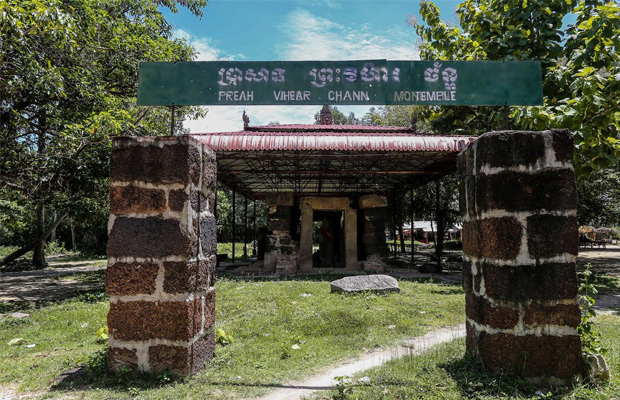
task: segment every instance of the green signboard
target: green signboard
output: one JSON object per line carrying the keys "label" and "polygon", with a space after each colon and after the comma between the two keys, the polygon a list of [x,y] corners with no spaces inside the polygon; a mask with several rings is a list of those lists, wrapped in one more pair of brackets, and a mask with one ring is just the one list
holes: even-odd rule
{"label": "green signboard", "polygon": [[364,60],[360,61],[291,61],[243,62],[229,61],[207,62],[180,62],[176,63],[158,62],[140,63],[139,74],[138,105],[145,105],[381,105],[543,105],[540,62],[534,61],[406,61]]}

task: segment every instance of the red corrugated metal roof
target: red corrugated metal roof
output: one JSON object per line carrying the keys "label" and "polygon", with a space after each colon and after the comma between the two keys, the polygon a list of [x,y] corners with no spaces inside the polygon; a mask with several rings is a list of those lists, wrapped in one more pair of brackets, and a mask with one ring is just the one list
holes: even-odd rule
{"label": "red corrugated metal roof", "polygon": [[402,152],[407,151],[459,152],[465,149],[476,137],[456,136],[422,135],[394,133],[382,133],[370,132],[361,134],[332,131],[307,131],[291,133],[281,132],[243,132],[193,134],[191,135],[215,151],[293,151],[297,150],[304,151],[332,150],[343,151],[376,151],[385,152],[398,151]]}

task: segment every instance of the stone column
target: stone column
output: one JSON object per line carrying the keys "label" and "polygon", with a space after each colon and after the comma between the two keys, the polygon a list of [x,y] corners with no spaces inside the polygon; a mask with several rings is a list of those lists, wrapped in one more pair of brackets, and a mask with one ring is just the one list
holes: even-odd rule
{"label": "stone column", "polygon": [[573,140],[570,132],[554,130],[541,132],[516,132],[508,131],[487,133],[476,140],[457,158],[460,178],[460,208],[464,219],[463,232],[464,265],[463,282],[466,293],[467,350],[478,357],[487,369],[515,372],[533,383],[568,384],[581,372],[581,344],[576,328],[580,322],[575,261],[578,250],[578,237],[576,211],[577,199],[573,165]]}
{"label": "stone column", "polygon": [[113,142],[110,166],[111,185],[108,254],[108,268],[106,272],[106,291],[110,298],[110,310],[108,315],[109,339],[108,366],[114,370],[124,366],[150,371],[167,370],[184,375],[197,373],[213,357],[215,305],[214,275],[216,260],[216,226],[213,212],[216,177],[215,155],[212,151],[189,136],[174,137],[116,138]]}
{"label": "stone column", "polygon": [[365,259],[365,269],[382,272],[385,266],[382,258],[388,255],[388,249],[385,234],[388,202],[386,197],[372,194],[361,196],[358,200],[359,208],[363,214],[363,232],[362,241],[364,245]]}
{"label": "stone column", "polygon": [[350,269],[354,270],[358,269],[357,244],[357,211],[349,206],[344,211],[345,239],[345,263],[346,269]]}
{"label": "stone column", "polygon": [[264,264],[266,269],[273,272],[290,273],[297,271],[298,261],[299,246],[297,242],[293,240],[291,233],[293,213],[293,207],[295,203],[295,196],[291,193],[271,193],[266,196],[265,201],[269,207],[268,222],[268,231],[267,235],[268,241]]}
{"label": "stone column", "polygon": [[301,272],[311,272],[313,267],[312,250],[313,219],[313,208],[306,202],[302,200],[301,207],[301,219],[300,242],[299,263]]}

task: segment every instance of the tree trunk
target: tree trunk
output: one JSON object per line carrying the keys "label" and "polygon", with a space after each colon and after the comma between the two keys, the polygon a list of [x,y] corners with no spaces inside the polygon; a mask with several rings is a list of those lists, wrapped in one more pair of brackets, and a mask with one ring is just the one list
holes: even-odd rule
{"label": "tree trunk", "polygon": [[72,251],[76,251],[75,229],[73,218],[71,218],[70,221],[71,240],[72,248],[71,246]]}
{"label": "tree trunk", "polygon": [[9,263],[15,260],[29,251],[34,248],[45,240],[58,225],[63,221],[67,214],[64,214],[54,222],[51,227],[40,236],[34,241],[10,254],[4,258],[0,260],[0,265],[4,265]]}
{"label": "tree trunk", "polygon": [[401,220],[399,228],[400,236],[401,253],[406,253],[406,249],[405,245],[404,236],[403,224]]}
{"label": "tree trunk", "polygon": [[[44,244],[45,238],[43,240],[35,244],[33,253],[33,257],[32,261],[35,268],[40,269],[45,268],[47,265],[45,258],[45,253]],[[38,204],[36,207],[36,221],[37,223],[36,236],[39,237],[43,236],[45,229],[45,210],[43,204]]]}
{"label": "tree trunk", "polygon": [[436,224],[437,222],[436,229],[435,244],[436,250],[437,268],[436,272],[442,272],[441,259],[441,255],[443,248],[443,244],[444,226],[443,222],[444,218],[444,212],[440,208],[440,181],[437,179],[435,188],[436,190]]}

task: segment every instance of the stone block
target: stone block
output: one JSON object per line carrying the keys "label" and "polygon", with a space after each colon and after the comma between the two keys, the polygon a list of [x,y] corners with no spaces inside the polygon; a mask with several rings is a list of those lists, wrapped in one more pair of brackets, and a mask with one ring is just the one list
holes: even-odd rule
{"label": "stone block", "polygon": [[492,306],[485,298],[477,296],[472,293],[466,294],[466,314],[468,318],[482,325],[485,325],[495,329],[511,329],[515,327],[519,320],[519,311],[513,308],[502,306]]}
{"label": "stone block", "polygon": [[126,217],[117,217],[109,234],[107,253],[109,257],[163,257],[173,255],[187,255],[190,250],[190,242],[188,236],[181,230],[180,221],[173,219],[166,219],[159,217],[133,218]]}
{"label": "stone block", "polygon": [[172,294],[183,293],[192,293],[206,289],[210,286],[211,276],[215,272],[216,256],[214,255],[205,260],[180,262],[164,262],[164,279],[163,286],[164,292]]}
{"label": "stone block", "polygon": [[527,218],[528,246],[530,256],[537,259],[544,258],[549,258],[566,253],[577,256],[579,246],[578,223],[576,217],[568,217],[549,215],[533,215]]}
{"label": "stone block", "polygon": [[[195,190],[191,192],[190,200],[191,206],[193,210],[197,212],[208,211],[212,211],[212,206],[209,205],[209,198],[203,193],[199,191]],[[212,201],[214,201],[214,197],[212,195]]]}
{"label": "stone block", "polygon": [[135,349],[130,349],[114,347],[110,347],[108,352],[107,363],[108,367],[113,370],[117,370],[123,367],[133,368],[137,368],[138,364],[137,353]]}
{"label": "stone block", "polygon": [[553,149],[555,153],[556,160],[562,162],[571,162],[571,164],[573,160],[574,148],[574,140],[573,136],[570,131],[561,129],[552,129],[551,131],[553,142]]}
{"label": "stone block", "polygon": [[477,172],[484,166],[504,168],[520,166],[534,166],[545,154],[544,132],[514,131],[489,132],[479,137],[476,141],[476,162]]}
{"label": "stone block", "polygon": [[161,189],[140,188],[132,185],[126,186],[111,186],[110,191],[110,212],[117,215],[126,214],[148,214],[163,213],[166,208],[165,192]]}
{"label": "stone block", "polygon": [[300,205],[302,208],[304,204],[311,207],[313,210],[317,210],[338,211],[347,209],[350,205],[350,201],[348,197],[305,197],[300,200]]}
{"label": "stone block", "polygon": [[462,229],[463,239],[463,250],[465,254],[474,257],[481,257],[481,256],[498,259],[512,260],[520,253],[521,239],[523,232],[521,224],[515,218],[509,217],[502,217],[500,218],[489,218],[484,220],[465,222]]}
{"label": "stone block", "polygon": [[[544,170],[535,174],[506,171],[491,175],[481,175],[477,177],[476,197],[475,202],[478,212],[482,212],[497,209],[503,209],[511,212],[549,210],[571,210],[577,208],[577,193],[574,172],[568,169],[560,170]],[[472,204],[473,199],[468,198],[471,193],[467,192],[468,200]]]}
{"label": "stone block", "polygon": [[214,325],[215,321],[216,311],[215,304],[216,306],[216,292],[214,288],[210,289],[212,290],[207,291],[205,298],[205,303],[204,318],[205,316],[204,325],[204,329],[207,330],[211,329]]}
{"label": "stone block", "polygon": [[271,192],[265,195],[265,203],[270,206],[278,206],[293,207],[295,204],[295,197],[294,193]]}
{"label": "stone block", "polygon": [[581,323],[581,312],[578,304],[566,305],[545,306],[537,303],[532,304],[524,307],[524,324],[527,326],[554,325],[563,326],[568,326],[576,328]]}
{"label": "stone block", "polygon": [[183,375],[192,374],[196,374],[204,367],[205,363],[213,358],[215,345],[214,333],[211,333],[199,339],[191,345],[185,346],[156,345],[149,347],[149,366],[152,371],[161,371],[165,370],[174,372]]}
{"label": "stone block", "polygon": [[163,184],[176,183],[185,184],[190,181],[198,185],[200,174],[200,151],[186,138],[167,138],[149,138],[149,145],[143,145],[138,142],[127,141],[122,138],[115,139],[110,162],[110,175],[111,181],[139,181]]}
{"label": "stone block", "polygon": [[217,250],[217,237],[216,239],[217,231],[216,220],[214,216],[205,216],[200,218],[200,239],[201,247],[203,255],[208,256],[215,254]]}
{"label": "stone block", "polygon": [[331,293],[342,292],[348,293],[363,292],[399,292],[400,290],[397,279],[387,275],[361,275],[342,278],[331,282]]}
{"label": "stone block", "polygon": [[117,262],[107,268],[105,273],[106,281],[106,293],[110,296],[131,296],[139,294],[153,294],[156,289],[156,280],[158,275],[159,265],[155,264],[127,263],[123,263]]}
{"label": "stone block", "polygon": [[528,378],[539,378],[543,381],[547,378],[556,378],[562,380],[567,384],[571,383],[576,376],[580,375],[582,366],[581,353],[581,343],[578,335],[560,336],[543,335],[539,336],[532,335],[518,336],[503,333],[491,334],[484,332],[479,333],[477,350],[484,367],[494,371],[512,372]]}
{"label": "stone block", "polygon": [[183,210],[188,199],[188,196],[184,189],[180,189],[178,190],[170,190],[168,198],[168,205],[170,210],[179,212],[183,211]]}
{"label": "stone block", "polygon": [[381,196],[374,194],[368,195],[363,195],[358,198],[358,208],[360,209],[381,208],[388,207],[388,202],[386,196]]}
{"label": "stone block", "polygon": [[577,289],[578,285],[576,271],[574,263],[544,264],[534,266],[523,266],[513,267],[482,264],[481,269],[487,295],[495,300],[518,301],[524,301],[529,299],[538,301],[551,300],[574,299],[577,295]]}
{"label": "stone block", "polygon": [[217,180],[217,166],[214,155],[211,157],[203,155],[202,186],[214,192],[216,188]]}
{"label": "stone block", "polygon": [[108,314],[108,326],[110,334],[117,340],[130,341],[146,341],[151,339],[188,340],[200,332],[202,325],[202,308],[201,299],[185,301],[134,301],[126,302],[119,300],[110,304],[110,310]]}

